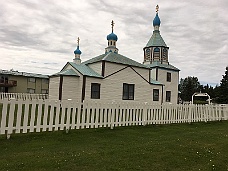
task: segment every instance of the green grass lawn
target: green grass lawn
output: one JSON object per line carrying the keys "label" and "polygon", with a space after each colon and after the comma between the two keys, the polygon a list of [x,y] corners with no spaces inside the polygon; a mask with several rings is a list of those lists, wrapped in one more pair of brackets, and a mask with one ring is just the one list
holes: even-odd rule
{"label": "green grass lawn", "polygon": [[187,124],[181,124],[140,126],[126,127],[119,127],[112,130],[107,128],[76,130],[71,130],[67,135],[64,131],[23,134],[13,134],[8,141],[4,135],[0,135],[0,170],[30,170],[34,171],[55,170],[77,170],[81,171],[86,170],[90,171],[95,170],[99,171],[106,170],[160,170],[173,170],[177,171],[190,170],[219,170],[223,171],[228,170],[228,121],[201,123]]}

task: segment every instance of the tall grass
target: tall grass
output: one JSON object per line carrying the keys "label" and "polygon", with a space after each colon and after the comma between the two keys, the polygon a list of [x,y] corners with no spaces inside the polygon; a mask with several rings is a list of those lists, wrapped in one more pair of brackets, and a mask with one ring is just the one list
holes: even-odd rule
{"label": "tall grass", "polygon": [[67,134],[63,131],[22,134],[14,134],[8,141],[2,134],[0,137],[0,170],[90,170],[142,170],[173,170],[177,171],[190,170],[228,170],[228,121],[221,122],[196,123],[190,124],[154,125],[146,126],[119,127],[112,130],[108,128],[72,130]]}

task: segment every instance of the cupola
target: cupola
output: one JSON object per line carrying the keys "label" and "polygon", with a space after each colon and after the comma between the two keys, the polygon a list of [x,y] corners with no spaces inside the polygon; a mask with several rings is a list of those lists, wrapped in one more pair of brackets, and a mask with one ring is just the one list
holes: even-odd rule
{"label": "cupola", "polygon": [[75,51],[74,50],[75,58],[73,60],[74,63],[78,64],[82,63],[81,62],[80,56],[82,52],[81,51],[79,48],[79,42],[80,40],[78,36],[77,43],[77,47]]}
{"label": "cupola", "polygon": [[105,48],[105,53],[111,52],[118,53],[118,49],[116,47],[116,43],[118,39],[117,35],[113,32],[114,24],[115,24],[113,20],[112,20],[111,24],[112,28],[112,32],[108,35],[107,34],[108,46],[109,47]]}
{"label": "cupola", "polygon": [[153,21],[154,30],[159,30],[159,29],[161,22],[159,16],[158,15],[159,7],[157,4],[156,9],[156,15]]}

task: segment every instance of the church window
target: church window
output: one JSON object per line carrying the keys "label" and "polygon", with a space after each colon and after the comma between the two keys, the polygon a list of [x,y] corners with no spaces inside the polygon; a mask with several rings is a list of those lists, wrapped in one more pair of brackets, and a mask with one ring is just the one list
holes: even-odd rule
{"label": "church window", "polygon": [[98,83],[91,83],[91,99],[100,99],[100,84]]}
{"label": "church window", "polygon": [[112,42],[111,40],[111,44],[112,46]]}
{"label": "church window", "polygon": [[153,56],[154,60],[159,60],[160,58],[160,50],[157,46],[154,50],[154,55]]}
{"label": "church window", "polygon": [[150,58],[150,49],[146,49],[146,59],[149,60]]}
{"label": "church window", "polygon": [[131,84],[123,83],[123,95],[122,99],[125,100],[134,100],[134,89],[135,85],[133,84]]}
{"label": "church window", "polygon": [[166,102],[170,102],[171,100],[171,91],[166,91]]}
{"label": "church window", "polygon": [[169,72],[167,72],[167,82],[171,82],[171,73]]}
{"label": "church window", "polygon": [[168,56],[168,51],[165,49],[163,49],[163,60],[166,61]]}
{"label": "church window", "polygon": [[114,47],[115,46],[115,42],[113,42]]}
{"label": "church window", "polygon": [[153,101],[159,101],[159,89],[153,89]]}

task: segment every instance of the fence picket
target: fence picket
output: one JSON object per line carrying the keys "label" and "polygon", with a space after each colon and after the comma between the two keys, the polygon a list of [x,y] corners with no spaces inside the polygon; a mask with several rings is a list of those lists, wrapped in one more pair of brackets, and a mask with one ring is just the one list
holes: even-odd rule
{"label": "fence picket", "polygon": [[31,115],[30,126],[30,130],[28,131],[33,132],[34,132],[34,128],[35,120],[36,110],[35,112],[36,108],[36,101],[32,101],[31,106],[32,104],[31,111]]}
{"label": "fence picket", "polygon": [[18,108],[17,112],[16,127],[16,132],[14,133],[20,133],[21,127],[22,113],[22,107],[23,103],[22,105],[22,100],[18,100],[17,102]]}
{"label": "fence picket", "polygon": [[25,106],[24,112],[23,125],[23,133],[27,133],[27,129],[29,116],[29,111],[30,101],[26,101]]}
{"label": "fence picket", "polygon": [[2,116],[1,119],[1,134],[5,134],[6,129],[6,125],[7,121],[6,119],[7,117],[7,112],[8,114],[7,110],[8,106],[8,101],[7,100],[3,100]]}
{"label": "fence picket", "polygon": [[14,118],[15,104],[15,100],[12,100],[11,103],[9,113],[8,128],[7,134],[12,134],[13,132],[13,124]]}
{"label": "fence picket", "polygon": [[[37,98],[39,100],[30,100],[34,97],[30,95],[22,96],[27,100],[21,100],[23,99],[16,100],[16,98],[23,98],[18,95],[14,95],[12,94],[7,96],[7,98],[15,98],[8,101],[8,99],[1,100],[2,107],[0,113],[1,113],[0,128],[0,134],[6,134],[19,133],[22,131],[24,133],[37,131],[36,132],[45,131],[62,130],[66,128],[66,130],[71,129],[107,127],[111,127],[111,129],[118,126],[143,125],[150,124],[168,124],[189,122],[187,123],[204,121],[227,120],[228,118],[228,106],[210,105],[171,105],[165,104],[161,105],[157,105],[146,103],[124,102],[125,103],[115,102],[97,102],[89,101],[81,103],[71,102],[67,101],[63,102],[57,101],[41,100]],[[5,95],[1,94],[1,98]]]}

